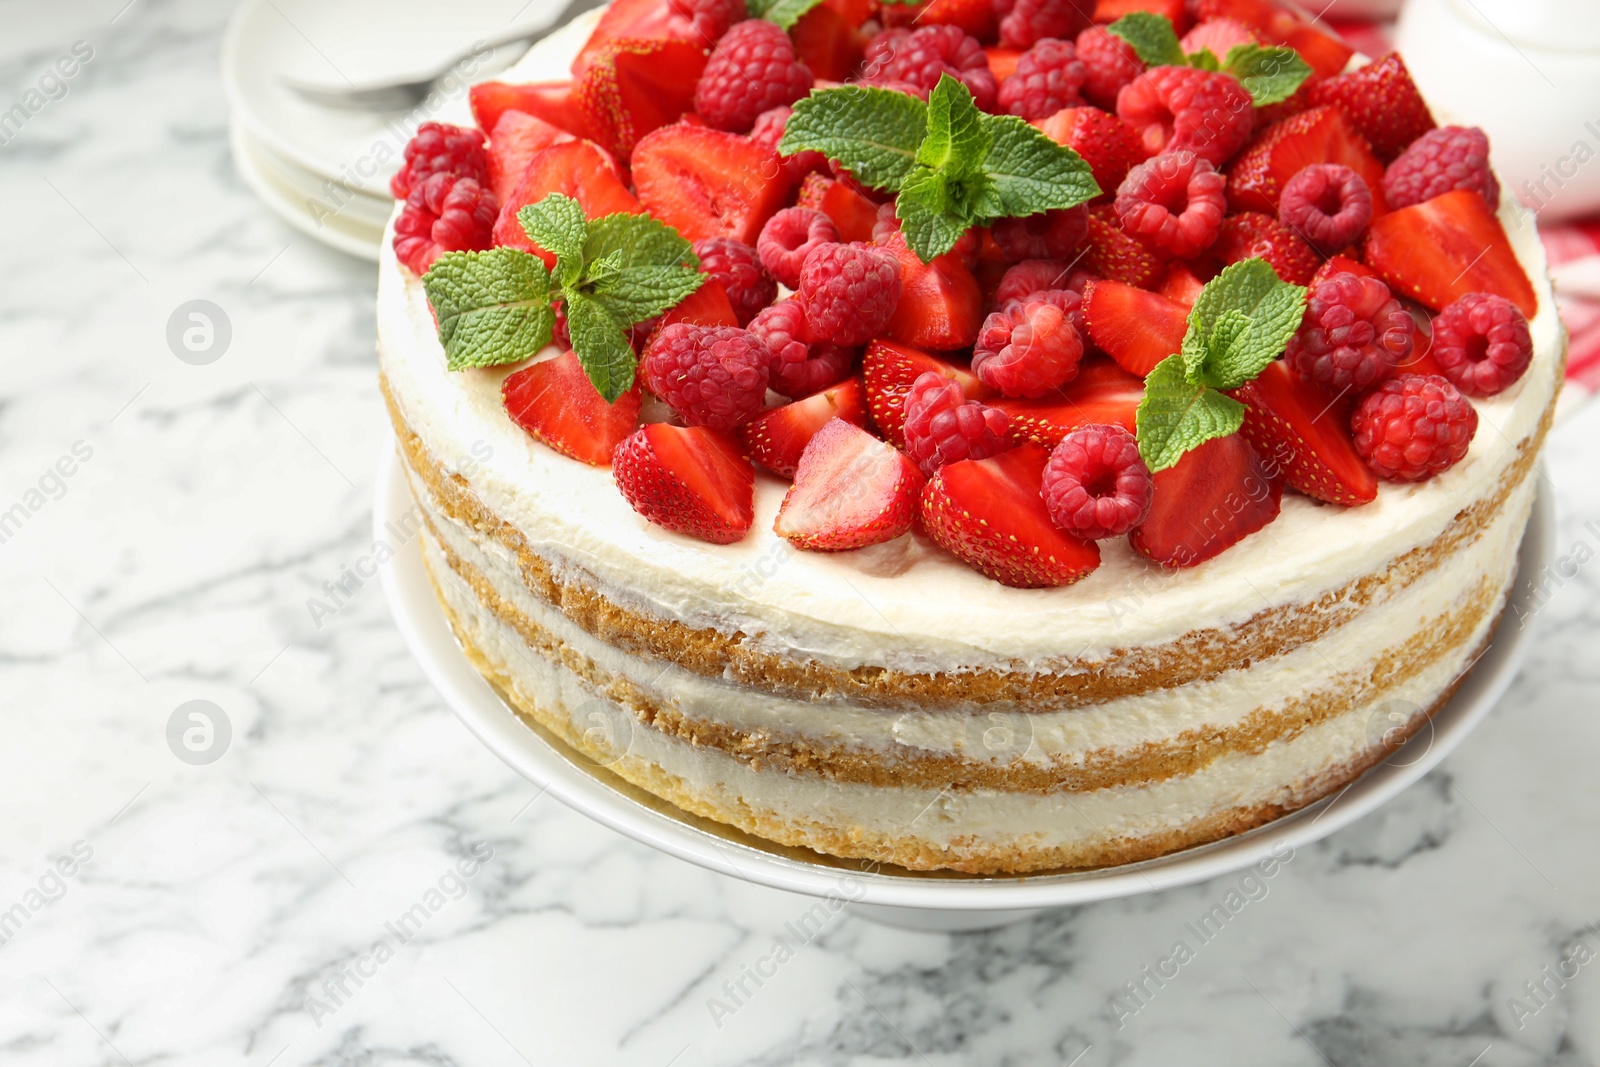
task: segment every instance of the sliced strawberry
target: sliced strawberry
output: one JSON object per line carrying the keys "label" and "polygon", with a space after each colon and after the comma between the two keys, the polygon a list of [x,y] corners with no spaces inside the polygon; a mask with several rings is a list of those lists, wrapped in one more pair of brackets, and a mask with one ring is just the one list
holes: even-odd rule
{"label": "sliced strawberry", "polygon": [[739,327],[738,319],[724,286],[714,278],[707,277],[696,291],[679,304],[662,315],[658,321],[656,329],[680,322],[692,323],[697,325]]}
{"label": "sliced strawberry", "polygon": [[776,517],[773,530],[799,548],[817,551],[845,551],[882,543],[909,533],[916,517],[925,476],[908,456],[854,424],[835,417],[815,433],[803,451],[791,486]]}
{"label": "sliced strawberry", "polygon": [[844,81],[853,74],[862,61],[865,43],[856,28],[839,12],[824,4],[813,8],[796,22],[790,32],[798,59],[810,69],[816,78],[831,81]]}
{"label": "sliced strawberry", "polygon": [[487,151],[490,187],[502,205],[509,199],[532,158],[540,151],[555,144],[574,139],[572,134],[544,120],[521,111],[513,110],[502,113],[492,130]]}
{"label": "sliced strawberry", "polygon": [[502,115],[508,111],[519,111],[543,120],[578,137],[589,137],[588,125],[574,93],[574,82],[563,81],[528,84],[511,84],[491,81],[473,85],[469,91],[470,106],[480,129],[493,132]]}
{"label": "sliced strawberry", "polygon": [[549,267],[554,265],[554,256],[537,247],[527,235],[516,216],[522,207],[542,200],[553,193],[561,193],[577,200],[588,218],[593,219],[616,213],[638,213],[643,209],[623,183],[611,158],[601,149],[588,140],[573,140],[554,145],[534,154],[512,193],[503,204],[493,232],[494,245],[521,249],[540,255]]}
{"label": "sliced strawberry", "polygon": [[573,352],[569,351],[557,357],[536,362],[508,376],[502,384],[502,398],[509,416],[522,428],[561,454],[591,465],[610,467],[615,450],[637,427],[642,402],[638,384],[608,404],[596,390]]}
{"label": "sliced strawberry", "polygon": [[617,448],[612,467],[619,490],[637,512],[656,525],[716,544],[727,544],[740,540],[753,524],[753,469],[731,437],[704,427],[681,427],[655,422],[638,429]]}
{"label": "sliced strawberry", "polygon": [[1170,265],[1158,291],[1167,298],[1187,308],[1191,308],[1202,290],[1205,283],[1195,272],[1191,265],[1181,262],[1177,262]]}
{"label": "sliced strawberry", "polygon": [[1101,561],[1098,545],[1069,537],[1052,522],[1041,496],[1042,476],[1049,452],[1038,445],[1026,444],[984,460],[963,460],[941,466],[922,493],[921,518],[931,538],[977,571],[1002,584],[1025,589],[1069,585],[1091,573]]}
{"label": "sliced strawberry", "polygon": [[1353,273],[1360,276],[1378,278],[1377,273],[1360,261],[1341,254],[1330,257],[1314,275],[1311,284],[1312,288],[1335,273]]}
{"label": "sliced strawberry", "polygon": [[823,0],[823,5],[835,11],[850,25],[858,29],[871,18],[878,14],[879,6],[877,0]]}
{"label": "sliced strawberry", "polygon": [[576,95],[595,140],[621,158],[628,158],[641,137],[679,119],[691,108],[696,87],[708,59],[702,48],[688,41],[667,39],[643,40],[623,38],[610,41],[591,58],[576,85]]}
{"label": "sliced strawberry", "polygon": [[1118,425],[1134,433],[1136,410],[1144,395],[1143,380],[1118,367],[1112,360],[1097,358],[1084,362],[1077,377],[1058,391],[1036,399],[995,398],[985,402],[1010,416],[1011,438],[1018,443],[1029,442],[1052,448],[1073,431],[1094,424]]}
{"label": "sliced strawberry", "polygon": [[1231,50],[1236,47],[1265,44],[1263,38],[1254,29],[1234,18],[1227,17],[1206,20],[1197,24],[1183,36],[1180,45],[1185,54],[1194,54],[1203,50],[1208,51],[1219,60],[1225,59]]}
{"label": "sliced strawberry", "polygon": [[797,199],[797,206],[818,210],[822,210],[822,203],[827,191],[837,184],[837,180],[825,173],[814,171],[807,174],[801,184]]}
{"label": "sliced strawberry", "polygon": [[1268,365],[1258,377],[1229,394],[1248,405],[1241,432],[1270,471],[1279,471],[1289,486],[1315,499],[1346,506],[1358,506],[1375,500],[1378,486],[1375,474],[1356,451],[1350,429],[1350,403],[1344,398],[1331,402],[1326,392],[1296,376],[1281,359]]}
{"label": "sliced strawberry", "polygon": [[1297,51],[1318,77],[1331,77],[1343,71],[1354,52],[1353,48],[1272,0],[1198,0],[1195,13],[1201,20],[1223,17],[1232,17],[1252,26],[1271,43],[1289,46]]}
{"label": "sliced strawberry", "polygon": [[859,378],[850,378],[812,395],[770,410],[738,429],[737,433],[751,457],[765,468],[782,477],[793,479],[803,451],[813,435],[831,420],[838,419],[863,428],[868,422],[866,392]]}
{"label": "sliced strawberry", "polygon": [[1312,105],[1331,105],[1339,108],[1369,143],[1380,159],[1391,161],[1415,139],[1435,127],[1436,123],[1400,56],[1390,53],[1361,68],[1320,81],[1308,89]]}
{"label": "sliced strawberry", "polygon": [[1431,313],[1421,305],[1402,297],[1402,304],[1416,323],[1417,333],[1411,355],[1396,367],[1395,377],[1413,376],[1444,375],[1444,370],[1432,354],[1433,337]]}
{"label": "sliced strawberry", "polygon": [[1275,215],[1283,186],[1308,165],[1326,163],[1348,166],[1362,177],[1373,194],[1375,215],[1387,210],[1382,198],[1383,165],[1341,111],[1332,107],[1319,107],[1295,114],[1270,126],[1260,133],[1228,168],[1228,195],[1231,208],[1236,211],[1252,210]]}
{"label": "sliced strawberry", "polygon": [[1144,377],[1161,361],[1179,351],[1187,328],[1188,308],[1159,294],[1107,279],[1097,279],[1088,283],[1084,293],[1082,311],[1090,339],[1103,351],[1130,373]]}
{"label": "sliced strawberry", "polygon": [[889,442],[897,447],[904,447],[905,400],[915,379],[925,372],[935,371],[960,384],[967,399],[986,399],[993,394],[967,366],[950,362],[916,349],[880,338],[869,343],[864,356],[862,373],[868,404],[874,423]]}
{"label": "sliced strawberry", "polygon": [[1090,273],[1147,289],[1157,285],[1165,272],[1165,264],[1143,241],[1125,233],[1110,203],[1093,205],[1089,210],[1087,241],[1079,265]]}
{"label": "sliced strawberry", "polygon": [[1002,82],[1011,76],[1014,72],[1022,54],[1020,51],[998,47],[987,47],[984,49],[989,67],[997,82]]}
{"label": "sliced strawberry", "polygon": [[606,6],[594,30],[574,59],[571,68],[574,78],[580,78],[594,58],[612,41],[620,39],[649,40],[655,39],[688,41],[704,47],[710,44],[695,33],[691,22],[672,11],[668,0],[614,0]]}
{"label": "sliced strawberry", "polygon": [[994,40],[998,32],[995,4],[990,0],[927,0],[925,4],[899,9],[884,6],[885,25],[953,25],[981,41]]}
{"label": "sliced strawberry", "polygon": [[791,185],[775,154],[739,135],[679,122],[659,129],[641,139],[632,156],[633,176],[639,200],[658,220],[671,226],[689,241],[728,236],[754,246],[765,222],[786,204]]}
{"label": "sliced strawberry", "polygon": [[882,247],[895,256],[901,266],[902,294],[886,331],[887,338],[915,348],[947,351],[973,346],[983,320],[983,298],[977,280],[954,250],[925,263],[908,247],[902,234],[897,230]]}
{"label": "sliced strawberry", "polygon": [[1269,523],[1280,513],[1282,485],[1242,435],[1235,434],[1210,440],[1183,455],[1176,465],[1154,474],[1154,496],[1147,520],[1128,536],[1132,548],[1165,567],[1188,567],[1207,561]]}
{"label": "sliced strawberry", "polygon": [[847,182],[836,180],[824,189],[816,207],[834,221],[843,242],[868,242],[872,240],[873,229],[878,217],[878,205],[850,186]]}
{"label": "sliced strawberry", "polygon": [[1190,16],[1185,0],[1098,0],[1094,5],[1094,22],[1103,24],[1113,22],[1125,15],[1137,12],[1148,12],[1166,17],[1180,35],[1190,26]]}
{"label": "sliced strawberry", "polygon": [[1033,124],[1053,140],[1077,152],[1090,166],[1104,196],[1112,196],[1131,168],[1145,159],[1147,154],[1138,133],[1120,117],[1087,105],[1064,109]]}
{"label": "sliced strawberry", "polygon": [[1496,215],[1475,191],[1459,189],[1374,219],[1366,239],[1364,259],[1395,291],[1411,297],[1437,311],[1469,292],[1485,292],[1505,297],[1531,319],[1537,311],[1537,297]]}

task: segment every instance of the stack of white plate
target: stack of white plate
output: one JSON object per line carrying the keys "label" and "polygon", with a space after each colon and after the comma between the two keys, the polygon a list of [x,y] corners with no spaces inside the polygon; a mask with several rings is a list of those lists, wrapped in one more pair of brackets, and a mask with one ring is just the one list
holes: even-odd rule
{"label": "stack of white plate", "polygon": [[[564,9],[561,0],[466,0],[450,4],[415,0],[242,0],[232,18],[222,46],[222,81],[231,107],[230,138],[236,166],[247,184],[277,215],[309,236],[352,255],[375,260],[393,205],[389,184],[415,127],[427,121],[470,123],[466,86],[497,71],[524,49],[474,59],[473,44],[510,29],[552,20]],[[441,81],[432,96],[409,112],[369,112],[328,108],[308,102],[288,87],[285,79],[332,87],[396,81],[435,70],[457,55],[469,56],[457,68],[462,76]]]}

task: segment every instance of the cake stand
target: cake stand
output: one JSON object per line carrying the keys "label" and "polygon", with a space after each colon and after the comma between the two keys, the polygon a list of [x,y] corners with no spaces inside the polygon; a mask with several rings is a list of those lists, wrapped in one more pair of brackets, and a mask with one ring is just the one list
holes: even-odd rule
{"label": "cake stand", "polygon": [[415,507],[392,441],[379,467],[374,504],[374,535],[397,553],[381,570],[382,583],[400,632],[432,682],[465,725],[505,763],[567,805],[632,839],[714,871],[772,888],[820,898],[878,922],[913,929],[951,931],[988,928],[1023,920],[1041,911],[1183,886],[1226,875],[1315,842],[1369,813],[1424,776],[1460,744],[1505,693],[1527,652],[1533,627],[1532,583],[1524,577],[1544,572],[1554,555],[1555,524],[1550,494],[1542,475],[1532,518],[1520,547],[1518,579],[1495,639],[1447,705],[1388,758],[1339,793],[1247,833],[1138,864],[1028,876],[986,877],[887,869],[773,844],[686,812],[636,788],[518,717],[461,652],[436,599],[417,538],[396,546],[390,523]]}

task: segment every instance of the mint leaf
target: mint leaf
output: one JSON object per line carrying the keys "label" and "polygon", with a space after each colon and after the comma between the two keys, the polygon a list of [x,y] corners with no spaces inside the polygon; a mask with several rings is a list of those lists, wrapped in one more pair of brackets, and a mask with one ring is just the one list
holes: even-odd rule
{"label": "mint leaf", "polygon": [[1107,31],[1125,40],[1147,66],[1187,65],[1187,61],[1172,23],[1166,17],[1147,12],[1134,12],[1117,19],[1106,27]]}
{"label": "mint leaf", "polygon": [[582,256],[587,224],[581,205],[574,199],[559,193],[553,193],[534,203],[520,209],[516,217],[532,241],[558,258],[576,261]]}
{"label": "mint leaf", "polygon": [[1238,79],[1250,94],[1255,105],[1259,107],[1281,102],[1294,94],[1312,73],[1312,68],[1290,47],[1263,47],[1256,45],[1241,45],[1231,48],[1220,69]]}
{"label": "mint leaf", "polygon": [[948,178],[960,178],[979,173],[992,144],[992,133],[973,97],[961,82],[947,74],[942,74],[927,103],[927,133],[915,156],[916,163],[941,171]]}
{"label": "mint leaf", "polygon": [[1231,264],[1206,284],[1191,310],[1181,354],[1186,370],[1186,380],[1224,390],[1233,389],[1256,377],[1267,364],[1280,356],[1303,318],[1308,290],[1282,281],[1266,261],[1258,258]]}
{"label": "mint leaf", "polygon": [[706,277],[695,269],[672,266],[637,266],[622,269],[606,278],[597,280],[585,289],[585,295],[590,296],[620,323],[630,325],[648,320],[676,306],[700,288]]}
{"label": "mint leaf", "polygon": [[1215,54],[1209,48],[1202,48],[1199,52],[1187,54],[1188,65],[1201,70],[1212,72],[1218,72],[1222,71],[1222,65]]}
{"label": "mint leaf", "polygon": [[879,190],[896,191],[915,165],[917,153],[928,132],[928,107],[921,100],[901,92],[866,86],[848,86],[818,91],[796,102],[777,150],[787,156],[810,150],[818,151],[847,168],[862,182]]}
{"label": "mint leaf", "polygon": [[[973,191],[961,183],[951,181],[939,172],[920,166],[906,180],[896,201],[896,213],[902,224],[902,232],[909,247],[926,263],[949,251],[972,224],[972,208],[967,194]],[[981,182],[981,176],[968,182]]]}
{"label": "mint leaf", "polygon": [[441,256],[423,278],[426,295],[438,321],[438,335],[446,353],[449,371],[517,362],[529,358],[550,343],[554,314],[549,305],[550,278],[541,260],[518,249],[497,248],[480,252],[449,252]]}
{"label": "mint leaf", "polygon": [[1141,456],[1153,474],[1176,464],[1184,454],[1209,440],[1238,432],[1243,423],[1245,405],[1210,388],[1187,380],[1182,356],[1170,356],[1157,365],[1145,379],[1145,394],[1136,411],[1137,439]]}
{"label": "mint leaf", "polygon": [[587,375],[599,393],[610,403],[632,386],[636,367],[636,359],[624,325],[610,314],[599,300],[581,293],[568,293],[565,306],[568,328],[574,350]]}
{"label": "mint leaf", "polygon": [[693,252],[691,243],[671,227],[648,215],[618,213],[588,222],[587,237],[582,246],[582,257],[587,262],[594,262],[613,253],[621,253],[623,267],[679,265],[695,269],[699,268],[699,261]]}
{"label": "mint leaf", "polygon": [[993,142],[983,164],[983,173],[991,180],[996,200],[985,221],[1000,217],[1023,217],[1048,210],[1069,208],[1092,199],[1101,192],[1090,167],[1075,151],[1059,144],[1018,117],[983,115],[982,120]]}
{"label": "mint leaf", "polygon": [[584,275],[575,288],[584,295],[594,297],[614,319],[625,326],[645,321],[679,304],[705,281],[690,243],[674,229],[647,215],[615,214],[590,222],[583,249]]}
{"label": "mint leaf", "polygon": [[751,18],[761,18],[775,23],[787,30],[804,15],[819,4],[822,0],[746,0],[746,8]]}

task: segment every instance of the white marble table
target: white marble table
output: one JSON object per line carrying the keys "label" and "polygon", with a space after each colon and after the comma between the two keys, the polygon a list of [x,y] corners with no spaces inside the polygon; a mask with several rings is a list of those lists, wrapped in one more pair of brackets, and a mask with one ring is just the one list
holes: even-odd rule
{"label": "white marble table", "polygon": [[[1294,857],[1204,943],[1187,927],[1238,886],[1236,880],[1063,912],[997,932],[954,936],[902,933],[841,916],[758,987],[744,977],[808,903],[658,856],[541,797],[474,741],[435,696],[402,646],[376,581],[365,581],[334,614],[315,620],[307,604],[370,551],[369,504],[385,422],[374,387],[372,267],[324,250],[277,222],[245,190],[231,168],[215,58],[226,2],[0,3],[0,106],[9,107],[80,39],[94,55],[0,150],[5,264],[0,296],[0,517],[0,701],[9,729],[0,760],[0,1063],[8,1067],[116,1065],[881,1064],[1600,1065],[1600,718],[1600,566],[1600,408],[1581,412],[1554,433],[1549,454],[1570,568],[1553,578],[1532,663],[1493,717],[1445,766],[1381,813]],[[215,301],[232,325],[228,351],[204,367],[175,359],[165,336],[172,311],[193,298]],[[168,746],[168,720],[194,699],[220,706],[232,731],[220,759],[192,765]],[[1162,965],[1180,939],[1194,951],[1188,963]]]}

